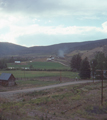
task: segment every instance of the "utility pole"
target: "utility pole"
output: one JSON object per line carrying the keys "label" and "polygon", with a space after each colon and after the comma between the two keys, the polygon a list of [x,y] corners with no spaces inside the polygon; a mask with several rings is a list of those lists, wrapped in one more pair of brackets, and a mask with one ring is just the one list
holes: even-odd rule
{"label": "utility pole", "polygon": [[93,82],[94,84],[94,62],[92,60],[92,70]]}
{"label": "utility pole", "polygon": [[60,82],[62,82],[62,78],[61,71],[60,72]]}
{"label": "utility pole", "polygon": [[25,66],[24,68],[24,80],[25,78]]}
{"label": "utility pole", "polygon": [[101,104],[103,107],[103,78],[104,80],[103,71],[103,67],[102,70],[98,70],[96,71],[100,71],[101,75]]}
{"label": "utility pole", "polygon": [[102,72],[102,78],[101,91],[101,104],[103,107],[103,68],[101,72]]}

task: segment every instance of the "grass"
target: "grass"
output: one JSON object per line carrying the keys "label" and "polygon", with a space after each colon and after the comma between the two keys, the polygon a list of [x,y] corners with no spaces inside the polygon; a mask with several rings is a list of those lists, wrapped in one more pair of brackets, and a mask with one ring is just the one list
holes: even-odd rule
{"label": "grass", "polygon": [[25,62],[27,63],[22,64],[24,63],[20,64],[10,63],[8,63],[8,67],[20,68],[23,67],[30,67],[32,65],[34,69],[70,69],[70,68],[63,65],[59,63],[51,62],[35,62],[29,63],[31,62]]}
{"label": "grass", "polygon": [[[58,83],[63,82],[75,80],[75,77],[78,76],[78,73],[76,73],[68,71],[65,72],[53,71],[48,72],[50,71],[28,71],[14,70],[16,71],[10,70],[12,71],[0,71],[0,75],[2,73],[12,73],[15,77],[16,79],[17,77],[16,82],[17,86],[11,87],[1,87],[0,89],[1,93],[3,91],[15,90],[24,89],[38,87],[51,85],[56,84],[60,84]],[[61,82],[60,79],[60,75],[61,77]]]}
{"label": "grass", "polygon": [[58,81],[46,81],[32,80],[25,80],[27,81],[21,80],[17,80],[16,82],[18,86],[23,86],[30,85],[28,86],[32,85],[36,87],[45,86],[51,85],[54,84],[58,84],[60,82]]}
{"label": "grass", "polygon": [[0,88],[0,92],[11,91],[23,89],[35,88],[40,87],[52,85],[61,83],[59,82],[61,81],[53,81],[49,80],[51,81],[47,80],[49,81],[39,80],[30,79],[28,80],[16,80],[16,84],[18,85],[11,87],[5,87],[1,86]]}
{"label": "grass", "polygon": [[[48,90],[40,91],[37,92],[37,91],[30,93],[18,95],[15,99],[14,103],[13,100],[9,102],[8,100],[0,99],[1,103],[0,104],[0,110],[1,116],[6,120],[10,119],[9,120],[13,119],[17,120],[21,119],[22,120],[29,120],[33,119],[42,120],[49,120],[54,119],[59,120],[57,119],[65,120],[69,119],[78,120],[92,120],[90,119],[97,120],[105,120],[106,117],[107,119],[107,94],[106,96],[107,89],[105,86],[104,89],[104,106],[101,106],[100,101],[100,90],[97,88],[100,88],[101,84],[102,83],[86,83],[88,84],[69,85],[71,86],[57,88]],[[104,85],[107,86],[107,82],[105,80]],[[93,86],[93,90],[92,88]]]}
{"label": "grass", "polygon": [[45,77],[57,77],[55,76],[59,77],[61,73],[62,78],[63,77],[66,77],[74,79],[76,77],[78,77],[79,79],[78,73],[69,71],[62,72],[58,71],[28,71],[14,70],[15,71],[11,70],[7,71],[9,70],[5,71],[0,71],[0,74],[4,72],[7,73],[11,73],[17,78],[30,78]]}

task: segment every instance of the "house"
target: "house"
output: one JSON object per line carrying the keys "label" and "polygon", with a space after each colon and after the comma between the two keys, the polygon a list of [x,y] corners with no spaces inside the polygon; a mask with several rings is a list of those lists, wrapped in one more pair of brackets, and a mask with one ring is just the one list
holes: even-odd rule
{"label": "house", "polygon": [[20,61],[15,61],[15,64],[20,64],[22,62]]}
{"label": "house", "polygon": [[15,78],[13,75],[14,74],[8,73],[2,73],[0,77],[0,85],[5,86],[12,86],[16,85]]}
{"label": "house", "polygon": [[14,69],[14,67],[8,67],[8,69]]}
{"label": "house", "polygon": [[47,58],[47,61],[51,61],[54,60],[54,57],[50,56],[51,57]]}
{"label": "house", "polygon": [[51,58],[47,58],[47,61],[51,61],[52,59]]}

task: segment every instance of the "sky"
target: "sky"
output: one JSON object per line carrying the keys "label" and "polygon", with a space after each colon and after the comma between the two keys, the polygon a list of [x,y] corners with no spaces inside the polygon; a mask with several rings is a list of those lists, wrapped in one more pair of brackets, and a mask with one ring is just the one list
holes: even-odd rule
{"label": "sky", "polygon": [[104,39],[107,38],[107,0],[0,0],[0,42],[7,42],[14,43],[20,45],[29,47],[34,46],[45,46],[55,44],[73,42],[93,41],[94,40]]}

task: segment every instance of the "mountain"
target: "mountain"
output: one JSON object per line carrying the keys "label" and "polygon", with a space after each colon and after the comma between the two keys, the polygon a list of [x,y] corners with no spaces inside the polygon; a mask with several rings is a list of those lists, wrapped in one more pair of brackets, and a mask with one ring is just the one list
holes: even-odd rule
{"label": "mountain", "polygon": [[69,43],[65,43],[57,44],[49,46],[39,46],[27,48],[20,52],[20,54],[32,54],[32,53],[34,54],[41,55],[45,54],[49,54],[54,55],[52,54],[59,55],[60,55],[60,53],[66,54],[71,52],[75,50],[89,50],[93,49],[97,47],[101,47],[102,46],[107,45],[107,39],[103,39],[101,40],[91,41],[85,42],[81,42]]}
{"label": "mountain", "polygon": [[9,55],[14,55],[19,54],[19,50],[20,51],[26,48],[27,47],[25,47],[18,45],[6,42],[0,42],[0,57],[1,57]]}
{"label": "mountain", "polygon": [[80,50],[82,51],[86,50],[90,50],[94,49],[98,47],[103,47],[101,46],[107,45],[107,39],[103,39],[101,40],[92,41],[82,42],[66,43],[57,44],[48,46],[39,46],[31,47],[27,48],[29,47],[25,47],[18,45],[14,44],[5,42],[0,42],[0,57],[6,56],[9,55],[36,55],[34,56],[39,55],[60,55],[58,56],[70,53],[76,50]]}

